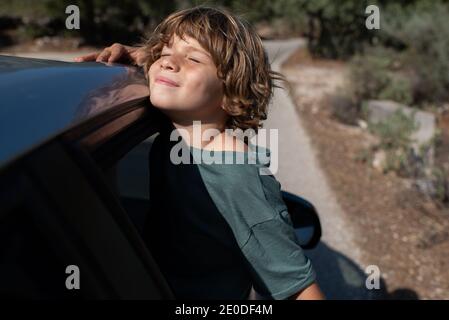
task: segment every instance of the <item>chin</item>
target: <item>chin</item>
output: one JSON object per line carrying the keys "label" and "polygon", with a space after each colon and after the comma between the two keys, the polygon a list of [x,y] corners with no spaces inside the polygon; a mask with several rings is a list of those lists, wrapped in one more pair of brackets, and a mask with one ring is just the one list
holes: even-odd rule
{"label": "chin", "polygon": [[162,99],[150,95],[150,101],[153,106],[159,109],[164,109],[169,110],[174,109],[174,107],[173,102],[169,101],[165,101],[168,99]]}

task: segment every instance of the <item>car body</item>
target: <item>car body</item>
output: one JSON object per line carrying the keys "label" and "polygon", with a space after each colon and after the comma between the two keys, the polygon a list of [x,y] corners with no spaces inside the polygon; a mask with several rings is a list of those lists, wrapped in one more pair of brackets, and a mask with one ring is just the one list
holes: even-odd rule
{"label": "car body", "polygon": [[[89,63],[74,63],[15,57],[0,56],[0,288],[0,297],[35,299],[71,298],[90,299],[176,299],[141,236],[145,215],[149,214],[148,179],[148,153],[153,138],[167,118],[150,103],[146,78],[139,68],[115,64]],[[312,205],[300,197],[284,192],[284,197],[296,229],[304,236],[303,248],[313,248],[320,239],[321,231],[318,217]],[[82,271],[82,290],[75,290],[66,284],[73,266]]]}

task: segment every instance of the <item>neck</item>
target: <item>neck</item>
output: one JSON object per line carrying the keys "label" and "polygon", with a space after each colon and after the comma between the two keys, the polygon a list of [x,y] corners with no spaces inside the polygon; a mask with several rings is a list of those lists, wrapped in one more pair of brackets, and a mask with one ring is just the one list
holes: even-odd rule
{"label": "neck", "polygon": [[[194,124],[193,121],[189,123],[185,122],[172,121],[173,126],[178,130],[181,136],[183,136],[184,141],[190,146],[203,149],[212,142],[215,137],[224,132],[225,128],[225,121],[210,122],[206,122],[202,121],[198,124]],[[215,129],[219,132],[208,132],[206,137],[204,134],[204,132],[209,129]],[[205,141],[202,140],[204,136]]]}

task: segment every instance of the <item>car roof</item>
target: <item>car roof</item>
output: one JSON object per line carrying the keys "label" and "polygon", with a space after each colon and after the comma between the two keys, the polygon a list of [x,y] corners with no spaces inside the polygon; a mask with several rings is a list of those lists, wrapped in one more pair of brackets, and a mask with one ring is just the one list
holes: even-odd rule
{"label": "car roof", "polygon": [[93,62],[77,63],[18,57],[0,55],[0,167],[11,159],[29,150],[47,140],[81,123],[110,109],[128,102],[148,99],[149,93],[147,83],[142,69],[134,67],[115,64],[106,64]]}

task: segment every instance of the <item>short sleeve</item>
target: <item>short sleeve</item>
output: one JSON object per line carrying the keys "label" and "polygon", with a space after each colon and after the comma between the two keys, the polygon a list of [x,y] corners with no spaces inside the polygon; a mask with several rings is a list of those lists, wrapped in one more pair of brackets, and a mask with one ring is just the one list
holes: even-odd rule
{"label": "short sleeve", "polygon": [[279,300],[284,299],[304,289],[313,283],[316,279],[316,275],[313,269],[311,262],[304,254],[296,239],[292,225],[287,211],[283,211],[274,219],[255,225],[251,228],[251,235],[244,247],[243,246],[242,251],[248,262],[253,278],[254,289],[263,297]]}
{"label": "short sleeve", "polygon": [[285,299],[312,284],[316,278],[311,262],[304,254],[299,244],[286,206],[282,198],[280,183],[271,175],[259,175],[258,166],[250,165],[201,165],[200,171],[207,188],[217,207],[231,227],[242,252],[253,281],[253,285],[258,294],[267,299]]}

